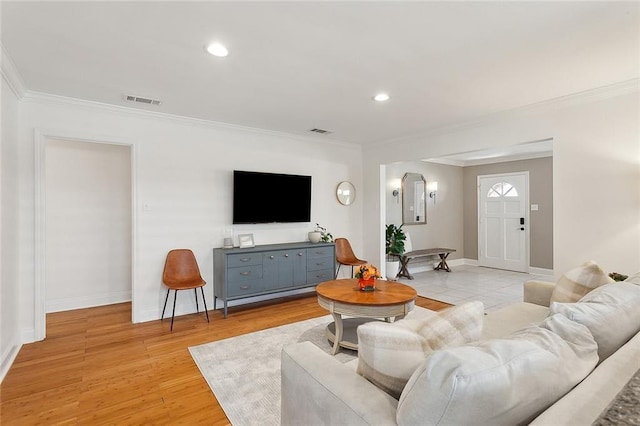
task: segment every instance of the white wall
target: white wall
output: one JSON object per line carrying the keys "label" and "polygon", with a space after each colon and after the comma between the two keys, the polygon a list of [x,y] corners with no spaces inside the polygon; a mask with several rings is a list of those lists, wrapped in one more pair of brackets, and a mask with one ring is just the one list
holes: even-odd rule
{"label": "white wall", "polygon": [[[640,97],[636,80],[634,85],[619,86],[617,93],[600,91],[498,115],[472,125],[460,126],[420,137],[403,139],[365,150],[365,163],[370,164],[381,164],[442,156],[448,154],[554,138],[553,184],[554,198],[554,273],[556,277],[589,259],[596,260],[605,270],[632,273],[640,270]],[[379,256],[382,236],[382,225],[378,216],[371,214],[364,217],[364,229],[381,231],[365,233],[365,256]],[[365,182],[365,201],[370,208],[379,207],[380,193],[378,171],[371,167],[363,170]]]}
{"label": "white wall", "polygon": [[3,379],[20,347],[19,300],[19,291],[20,287],[18,263],[19,244],[18,225],[19,221],[18,208],[18,139],[19,105],[16,97],[3,78],[0,86],[1,100],[1,145],[0,149],[1,171],[1,190],[0,264],[1,279],[0,288],[0,381]]}
{"label": "white wall", "polygon": [[[249,232],[255,235],[256,244],[303,241],[317,221],[336,236],[344,236],[353,241],[354,250],[362,252],[362,198],[359,192],[354,204],[348,207],[338,204],[335,195],[336,184],[345,180],[353,182],[358,192],[362,187],[361,147],[320,142],[307,138],[178,118],[164,117],[109,107],[99,107],[49,96],[26,96],[22,102],[25,123],[20,130],[20,192],[21,298],[20,309],[25,341],[33,340],[35,283],[34,262],[35,185],[34,178],[34,130],[70,139],[85,139],[116,142],[133,145],[134,166],[133,171],[135,204],[133,318],[137,322],[160,318],[165,291],[160,281],[166,253],[172,248],[190,248],[194,251],[204,278],[210,284],[205,287],[206,298],[211,304],[213,285],[212,248],[221,246],[225,229],[232,228],[235,235]],[[312,175],[312,223],[304,224],[231,226],[232,173],[236,169]],[[193,302],[187,297],[178,297],[177,314],[196,311]]]}
{"label": "white wall", "polygon": [[46,302],[46,312],[53,312],[131,301],[131,158],[129,146],[61,140],[48,140],[46,144],[45,162],[46,224],[45,246]]}

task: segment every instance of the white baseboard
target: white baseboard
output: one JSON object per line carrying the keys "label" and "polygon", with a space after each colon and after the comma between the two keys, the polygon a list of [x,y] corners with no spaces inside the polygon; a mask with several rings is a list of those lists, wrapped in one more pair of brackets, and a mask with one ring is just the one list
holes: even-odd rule
{"label": "white baseboard", "polygon": [[529,267],[529,273],[531,274],[547,276],[552,277],[554,276],[554,272],[552,269],[548,269],[535,267]]}
{"label": "white baseboard", "polygon": [[16,342],[12,342],[9,346],[1,356],[0,363],[0,383],[3,381],[7,373],[15,360],[22,345]]}
{"label": "white baseboard", "polygon": [[48,300],[46,302],[46,312],[48,313],[64,311],[113,304],[127,302],[131,301],[131,291],[125,292],[118,292],[77,297],[60,299]]}

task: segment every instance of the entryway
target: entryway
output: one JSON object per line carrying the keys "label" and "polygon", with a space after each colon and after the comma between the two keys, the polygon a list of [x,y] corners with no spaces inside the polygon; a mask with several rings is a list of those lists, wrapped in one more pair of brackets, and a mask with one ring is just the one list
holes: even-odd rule
{"label": "entryway", "polygon": [[521,272],[527,272],[529,264],[529,220],[527,207],[529,198],[529,173],[525,172],[478,176],[478,265],[495,268]]}
{"label": "entryway", "polygon": [[45,315],[49,313],[132,301],[133,253],[133,219],[132,196],[133,190],[132,145],[49,135],[37,135],[37,199],[40,205],[36,210],[36,307],[36,321],[35,340],[41,340],[46,336]]}

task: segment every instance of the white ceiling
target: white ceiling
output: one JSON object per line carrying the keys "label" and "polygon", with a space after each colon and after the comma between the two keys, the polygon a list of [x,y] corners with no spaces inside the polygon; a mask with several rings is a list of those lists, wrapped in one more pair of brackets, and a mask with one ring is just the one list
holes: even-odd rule
{"label": "white ceiling", "polygon": [[[172,114],[351,143],[370,144],[420,134],[436,128],[477,119],[490,114],[633,79],[640,77],[640,2],[172,2],[2,2],[2,43],[28,90]],[[225,43],[231,54],[220,59],[204,53],[204,45],[213,39]],[[162,100],[161,106],[148,106],[124,101],[125,93]],[[392,100],[379,104],[370,98],[379,91],[389,92]],[[308,132],[313,127],[332,131],[329,135],[316,135]]]}

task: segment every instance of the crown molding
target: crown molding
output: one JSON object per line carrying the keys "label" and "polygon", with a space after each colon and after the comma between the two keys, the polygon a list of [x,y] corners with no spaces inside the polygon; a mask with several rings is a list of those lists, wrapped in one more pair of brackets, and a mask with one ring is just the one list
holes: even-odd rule
{"label": "crown molding", "polygon": [[22,79],[15,64],[2,44],[0,43],[1,54],[0,63],[0,71],[4,79],[18,99],[21,100],[25,95],[27,91]]}
{"label": "crown molding", "polygon": [[176,115],[162,112],[144,110],[123,106],[56,95],[40,92],[30,91],[26,91],[21,100],[28,102],[39,102],[78,107],[91,110],[98,110],[104,112],[132,115],[145,118],[151,118],[186,125],[217,129],[250,132],[252,133],[283,138],[294,138],[309,143],[314,143],[329,144],[342,147],[351,147],[359,149],[363,149],[361,145],[350,142],[331,140],[322,140],[304,135],[277,131],[208,120]]}
{"label": "crown molding", "polygon": [[479,118],[453,124],[433,128],[424,132],[400,137],[375,143],[374,146],[380,146],[415,141],[413,140],[451,133],[469,128],[479,127],[512,117],[532,113],[538,113],[585,104],[616,97],[630,94],[640,92],[640,78],[632,79],[551,99],[523,106],[497,112],[489,114]]}

